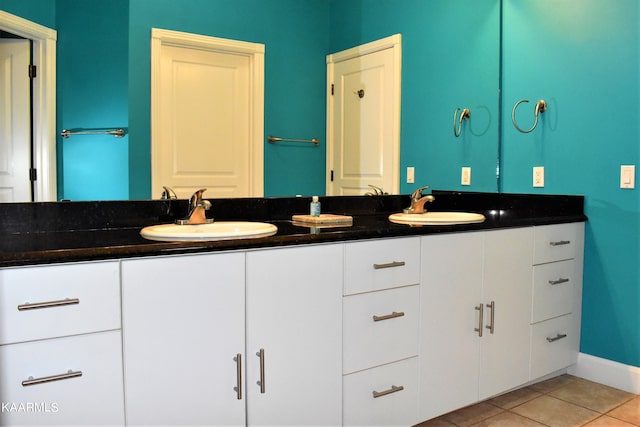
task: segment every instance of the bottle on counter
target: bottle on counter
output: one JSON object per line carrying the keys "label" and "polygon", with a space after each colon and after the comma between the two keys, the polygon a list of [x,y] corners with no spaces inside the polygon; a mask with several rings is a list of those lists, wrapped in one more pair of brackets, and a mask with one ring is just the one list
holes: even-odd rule
{"label": "bottle on counter", "polygon": [[310,204],[310,215],[314,217],[318,217],[320,216],[321,206],[318,196],[314,196],[312,197],[312,201]]}

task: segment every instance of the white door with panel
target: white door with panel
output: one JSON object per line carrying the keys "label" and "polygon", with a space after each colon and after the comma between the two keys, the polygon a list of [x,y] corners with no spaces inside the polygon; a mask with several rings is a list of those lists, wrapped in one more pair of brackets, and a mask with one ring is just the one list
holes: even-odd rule
{"label": "white door with panel", "polygon": [[242,359],[244,355],[244,253],[232,253],[150,258],[122,261],[122,298],[126,412],[128,425],[245,425],[245,401],[242,392]]}
{"label": "white door with panel", "polygon": [[342,425],[342,291],[343,245],[320,245],[266,250],[247,253],[247,339],[247,425]]}
{"label": "white door with panel", "polygon": [[152,183],[154,195],[159,196],[163,186],[172,187],[180,198],[188,198],[196,188],[208,188],[208,197],[254,197],[263,195],[263,63],[264,49],[263,45],[154,29],[152,57]]}
{"label": "white door with panel", "polygon": [[390,193],[397,193],[399,189],[399,137],[401,56],[400,35],[385,39],[327,56],[328,72],[331,87],[328,99],[328,140],[327,161],[328,166],[327,195],[361,195],[372,189],[367,185],[374,185]]}
{"label": "white door with panel", "polygon": [[30,40],[18,39],[0,39],[0,96],[0,202],[27,202],[32,201],[30,175],[31,159],[30,78],[28,72],[28,67],[30,63]]}

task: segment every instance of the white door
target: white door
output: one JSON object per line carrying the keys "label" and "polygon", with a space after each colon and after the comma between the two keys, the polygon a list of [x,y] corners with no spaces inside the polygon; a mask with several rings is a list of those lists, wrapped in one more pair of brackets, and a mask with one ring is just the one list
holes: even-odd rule
{"label": "white door", "polygon": [[[343,245],[319,245],[315,246],[256,251],[247,253],[246,315],[247,329],[247,425],[278,426],[341,426],[342,416],[342,281]],[[262,387],[257,385],[262,376]],[[261,365],[259,354],[263,349]]]}
{"label": "white door", "polygon": [[[202,36],[195,36],[199,38],[196,43],[179,45],[160,42],[158,52],[153,51],[154,76],[152,100],[152,195],[159,196],[163,186],[171,186],[180,198],[189,197],[197,188],[207,188],[206,197],[240,197],[263,196],[263,174],[262,155],[263,145],[262,116],[256,116],[256,102],[261,112],[263,100],[262,90],[258,88],[263,82],[256,83],[254,75],[260,68],[253,55],[231,50],[220,50],[215,44],[219,39]],[[262,45],[249,44],[259,49]],[[202,45],[211,42],[211,47]]]}
{"label": "white door", "polygon": [[242,384],[243,371],[238,371],[238,364],[244,360],[244,305],[245,301],[244,274],[244,253],[229,253],[155,258],[122,261],[122,307],[125,395],[126,418],[129,425],[210,425],[245,426],[245,394],[236,388]]}
{"label": "white door", "polygon": [[328,56],[328,72],[331,86],[329,98],[328,133],[328,170],[327,195],[360,195],[372,190],[368,185],[374,185],[390,193],[397,193],[399,189],[399,157],[400,35]]}
{"label": "white door", "polygon": [[29,171],[31,164],[30,104],[30,79],[28,73],[28,68],[30,61],[30,49],[29,40],[17,39],[1,39],[0,44],[0,202],[28,202],[32,200],[30,176]]}

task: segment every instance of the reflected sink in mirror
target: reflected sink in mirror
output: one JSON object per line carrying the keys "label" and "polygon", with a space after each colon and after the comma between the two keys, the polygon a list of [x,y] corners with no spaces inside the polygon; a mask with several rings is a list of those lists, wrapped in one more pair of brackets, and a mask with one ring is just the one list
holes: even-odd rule
{"label": "reflected sink in mirror", "polygon": [[414,225],[452,225],[478,223],[485,221],[485,216],[479,213],[461,212],[428,212],[420,214],[396,213],[389,215],[389,221],[396,223]]}
{"label": "reflected sink in mirror", "polygon": [[222,221],[206,224],[188,225],[166,224],[149,226],[142,229],[140,233],[143,237],[150,240],[172,242],[229,240],[233,239],[266,237],[273,235],[277,232],[277,227],[272,224],[260,222],[236,221]]}

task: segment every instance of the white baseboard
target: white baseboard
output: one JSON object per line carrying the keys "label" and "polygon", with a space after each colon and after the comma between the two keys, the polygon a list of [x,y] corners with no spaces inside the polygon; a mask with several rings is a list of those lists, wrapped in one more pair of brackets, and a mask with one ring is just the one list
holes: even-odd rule
{"label": "white baseboard", "polygon": [[579,353],[577,364],[572,366],[568,369],[568,373],[575,376],[596,382],[632,393],[636,394],[640,394],[640,367],[631,366],[582,353]]}

